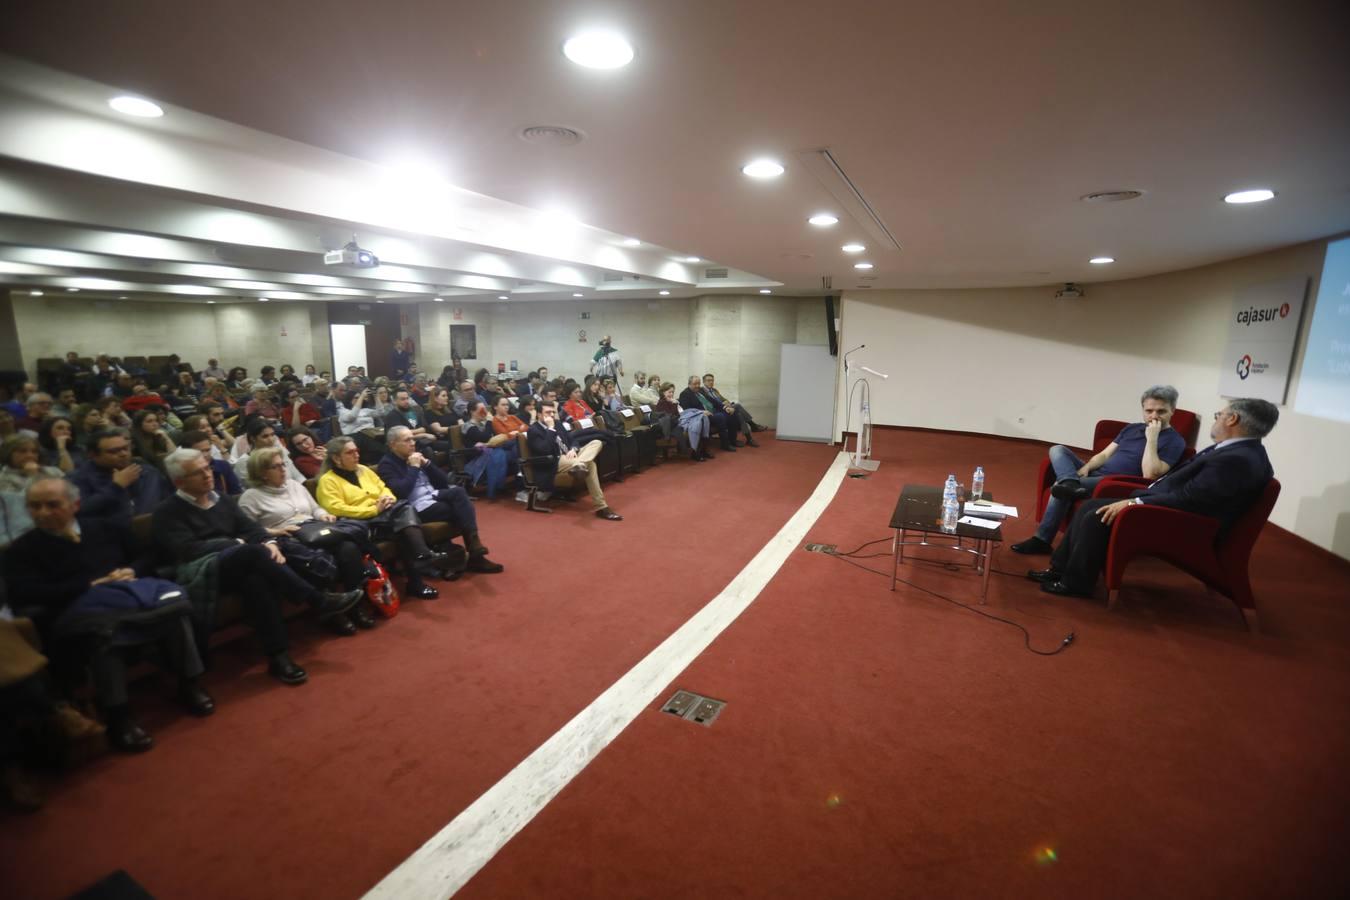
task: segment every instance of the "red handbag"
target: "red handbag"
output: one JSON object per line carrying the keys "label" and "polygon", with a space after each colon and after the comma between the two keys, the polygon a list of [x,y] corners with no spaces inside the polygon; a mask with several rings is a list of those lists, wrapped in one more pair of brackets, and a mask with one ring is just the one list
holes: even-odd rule
{"label": "red handbag", "polygon": [[400,605],[400,597],[389,574],[382,564],[367,555],[364,560],[368,572],[375,572],[373,576],[368,578],[365,585],[366,594],[370,602],[381,615],[387,618],[391,618],[397,615]]}

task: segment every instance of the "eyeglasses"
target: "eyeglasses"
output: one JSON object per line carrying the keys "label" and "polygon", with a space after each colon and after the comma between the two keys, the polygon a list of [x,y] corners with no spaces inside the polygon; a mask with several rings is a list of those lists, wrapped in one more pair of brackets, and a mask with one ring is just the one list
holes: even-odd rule
{"label": "eyeglasses", "polygon": [[1232,415],[1230,410],[1224,409],[1226,410],[1221,410],[1214,413],[1213,417],[1216,421],[1221,417],[1225,416]]}

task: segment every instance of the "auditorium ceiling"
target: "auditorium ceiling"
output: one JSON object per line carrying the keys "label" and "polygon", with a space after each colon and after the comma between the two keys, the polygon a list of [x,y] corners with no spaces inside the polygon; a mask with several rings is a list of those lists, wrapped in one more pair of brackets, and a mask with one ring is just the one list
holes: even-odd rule
{"label": "auditorium ceiling", "polygon": [[[1350,74],[1344,5],[1309,2],[1087,2],[809,3],[762,0],[600,3],[514,0],[494,4],[389,0],[385,3],[129,0],[114,4],[51,0],[9,5],[0,43],[0,283],[19,289],[203,300],[523,300],[767,292],[790,296],[842,290],[1025,286],[1141,277],[1252,254],[1350,229]],[[568,37],[595,26],[622,33],[636,52],[630,64],[610,71],[579,68],[561,53]],[[322,253],[352,240],[380,256],[378,269],[323,264]],[[166,112],[160,119],[130,118],[106,106],[119,93],[152,99]],[[1228,192],[1269,186],[1276,198],[1249,206],[1223,203]],[[763,157],[783,165],[779,178],[749,179],[740,168]],[[1136,199],[1096,203],[1085,196],[1137,190]],[[806,221],[817,213],[839,220],[822,228]]]}

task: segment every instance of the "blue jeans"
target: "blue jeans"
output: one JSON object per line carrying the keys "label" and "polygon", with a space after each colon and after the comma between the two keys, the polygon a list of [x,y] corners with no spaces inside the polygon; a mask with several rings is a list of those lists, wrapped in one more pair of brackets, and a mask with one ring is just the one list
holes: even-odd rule
{"label": "blue jeans", "polygon": [[[1049,459],[1057,481],[1066,478],[1074,478],[1081,482],[1082,486],[1090,491],[1101,481],[1104,476],[1079,477],[1076,472],[1085,464],[1070,449],[1061,445],[1055,445],[1049,449]],[[1072,502],[1051,496],[1035,534],[1035,536],[1048,543],[1052,542],[1064,517],[1071,508]]]}

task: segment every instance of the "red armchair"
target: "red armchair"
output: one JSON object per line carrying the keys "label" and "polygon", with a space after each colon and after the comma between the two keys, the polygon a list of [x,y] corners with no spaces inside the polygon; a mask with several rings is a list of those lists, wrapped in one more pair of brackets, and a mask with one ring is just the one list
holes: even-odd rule
{"label": "red armchair", "polygon": [[[1170,425],[1186,440],[1186,450],[1181,458],[1182,462],[1194,455],[1200,424],[1197,414],[1189,410],[1175,409]],[[1078,450],[1078,456],[1085,459],[1099,452],[1112,442],[1119,433],[1128,423],[1117,420],[1101,420],[1096,423],[1091,450]],[[1049,490],[1056,478],[1047,458],[1043,458],[1038,471],[1035,494],[1037,501],[1035,521],[1041,520],[1050,498]],[[1066,530],[1072,518],[1072,511],[1061,521],[1060,531]]]}
{"label": "red armchair", "polygon": [[[1146,505],[1126,507],[1118,516],[1111,531],[1105,570],[1109,609],[1116,606],[1126,567],[1137,557],[1153,556],[1171,563],[1204,583],[1207,590],[1219,592],[1233,601],[1243,615],[1249,629],[1259,632],[1259,623],[1249,577],[1249,561],[1253,547],[1280,493],[1280,481],[1272,479],[1257,502],[1220,537],[1218,520],[1169,508]],[[1116,478],[1112,477],[1098,484],[1093,497],[1124,497],[1141,487],[1142,479]]]}

